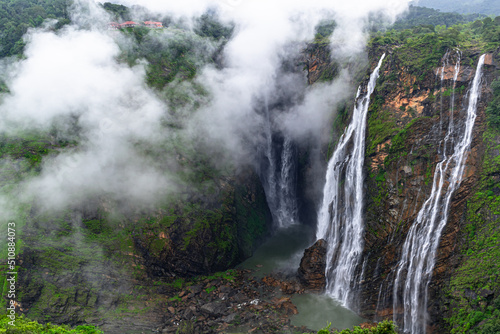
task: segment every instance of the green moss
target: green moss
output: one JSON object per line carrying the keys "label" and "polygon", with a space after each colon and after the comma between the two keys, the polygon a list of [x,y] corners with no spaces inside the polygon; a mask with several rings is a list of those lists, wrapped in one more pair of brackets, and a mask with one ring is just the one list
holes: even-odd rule
{"label": "green moss", "polygon": [[366,156],[369,156],[375,153],[377,146],[385,142],[393,135],[398,132],[398,128],[392,115],[389,111],[379,111],[376,106],[376,104],[371,104],[371,112],[368,120],[367,135]]}
{"label": "green moss", "polygon": [[[476,192],[467,204],[467,215],[465,229],[463,233],[466,243],[461,250],[462,256],[461,264],[454,272],[447,291],[447,298],[453,301],[451,315],[447,320],[452,333],[492,333],[500,327],[500,314],[498,310],[500,306],[500,287],[498,279],[500,275],[500,224],[500,197],[498,193],[498,178],[494,178],[500,170],[500,162],[498,158],[499,145],[497,140],[500,136],[500,132],[490,124],[483,137],[487,147]],[[496,296],[496,300],[481,297],[484,290]],[[478,327],[479,322],[483,324]]]}
{"label": "green moss", "polygon": [[52,153],[56,153],[53,145],[51,145],[49,141],[41,141],[40,138],[8,138],[4,136],[0,136],[0,158],[1,158],[22,159],[28,162],[30,168],[37,168],[41,164],[43,157]]}
{"label": "green moss", "polygon": [[374,327],[370,328],[362,328],[359,326],[355,326],[351,329],[347,329],[340,331],[334,330],[330,330],[331,324],[329,323],[326,327],[322,329],[317,332],[319,334],[331,334],[329,333],[336,334],[397,334],[396,327],[392,321],[383,321],[379,323]]}
{"label": "green moss", "polygon": [[88,221],[84,221],[83,224],[85,228],[86,228],[88,233],[87,234],[88,237],[93,239],[98,237],[101,235],[106,235],[111,233],[112,229],[107,225],[106,221],[102,220],[90,220]]}
{"label": "green moss", "polygon": [[500,130],[500,78],[498,78],[491,84],[491,88],[493,92],[493,98],[488,105],[487,110],[486,108],[487,119],[490,126],[495,129]]}
{"label": "green moss", "polygon": [[384,162],[385,166],[387,166],[391,163],[400,159],[408,155],[408,151],[406,147],[406,144],[408,140],[408,137],[413,129],[414,128],[418,127],[416,124],[424,121],[430,118],[428,117],[422,117],[413,119],[401,130],[392,138],[391,145],[389,149],[389,155]]}
{"label": "green moss", "polygon": [[322,69],[321,73],[317,81],[320,82],[329,82],[333,80],[336,76],[338,72],[337,65],[333,62],[328,65],[327,66],[326,68]]}
{"label": "green moss", "polygon": [[[432,29],[424,27],[418,27],[413,29],[391,30],[383,32],[374,33],[369,43],[370,49],[379,51],[386,50],[388,46],[392,47],[395,54],[405,69],[410,73],[425,73],[430,74],[434,68],[440,66],[441,59],[447,50],[451,50],[459,46],[463,50],[472,49],[481,50],[482,53],[493,51],[498,48],[500,25],[496,22],[487,22],[489,18],[486,18],[486,24],[481,21],[481,24],[473,23],[457,24],[450,27],[443,26],[431,27]],[[470,58],[472,67],[475,59]],[[422,82],[423,77],[418,80]]]}
{"label": "green moss", "polygon": [[8,315],[0,315],[0,333],[13,334],[88,334],[102,334],[103,332],[96,327],[91,325],[82,325],[72,328],[65,325],[41,324],[35,321],[30,320],[24,316],[20,316],[15,319],[15,326],[12,326],[8,323],[12,320],[6,316]]}
{"label": "green moss", "polygon": [[338,106],[334,121],[333,121],[330,135],[330,139],[327,153],[326,157],[329,161],[335,149],[339,139],[340,135],[344,130],[347,125],[348,116],[350,115],[348,111],[352,108],[346,103],[342,103],[342,104]]}
{"label": "green moss", "polygon": [[234,196],[234,202],[236,222],[245,222],[238,224],[237,231],[238,235],[239,245],[242,251],[242,255],[244,258],[249,257],[260,240],[265,236],[268,231],[269,227],[268,223],[269,219],[268,215],[270,215],[265,196],[264,191],[257,191],[255,195],[255,201],[249,201],[248,194],[243,187],[237,187]]}
{"label": "green moss", "polygon": [[[177,79],[182,80],[192,80],[196,75],[198,70],[202,65],[213,61],[213,54],[206,47],[206,42],[207,36],[201,36],[195,32],[179,29],[170,28],[166,29],[150,29],[143,27],[130,28],[122,29],[122,33],[126,34],[134,38],[139,45],[131,50],[128,46],[123,46],[123,52],[120,59],[132,66],[137,64],[140,59],[145,59],[149,62],[146,68],[146,81],[149,86],[161,90],[168,84]],[[168,40],[168,43],[162,43],[163,39]]]}

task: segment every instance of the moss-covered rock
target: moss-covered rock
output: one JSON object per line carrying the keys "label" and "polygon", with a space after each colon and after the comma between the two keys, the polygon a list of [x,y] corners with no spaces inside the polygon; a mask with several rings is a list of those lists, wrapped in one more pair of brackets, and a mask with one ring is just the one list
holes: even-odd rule
{"label": "moss-covered rock", "polygon": [[264,192],[256,174],[248,170],[235,177],[221,180],[218,195],[208,202],[178,202],[158,211],[156,215],[143,218],[136,223],[132,232],[135,245],[144,259],[148,273],[157,276],[188,276],[205,274],[224,270],[233,266],[250,256],[256,247],[270,231],[271,219]]}

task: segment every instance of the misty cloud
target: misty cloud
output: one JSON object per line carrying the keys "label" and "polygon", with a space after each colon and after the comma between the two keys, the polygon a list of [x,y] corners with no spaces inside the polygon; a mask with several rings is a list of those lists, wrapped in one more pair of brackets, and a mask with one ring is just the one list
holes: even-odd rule
{"label": "misty cloud", "polygon": [[[301,0],[281,1],[259,1],[233,0],[203,1],[199,0],[177,3],[154,0],[145,0],[140,4],[156,11],[166,11],[179,17],[199,12],[203,8],[217,8],[220,18],[225,22],[235,22],[235,30],[233,36],[223,51],[224,68],[220,70],[210,67],[206,68],[198,79],[212,94],[212,102],[196,115],[197,121],[191,124],[198,131],[203,131],[219,145],[224,145],[240,158],[249,154],[245,151],[249,138],[253,145],[262,138],[257,135],[263,124],[261,100],[271,101],[280,92],[276,91],[285,75],[280,68],[284,62],[297,57],[301,44],[313,39],[315,26],[324,19],[336,19],[337,27],[331,37],[333,51],[331,55],[342,63],[357,58],[365,49],[367,34],[366,28],[369,15],[378,15],[390,23],[408,7],[406,0],[382,1],[337,1],[315,0],[305,2]],[[349,95],[354,89],[345,83],[350,79],[345,75],[340,77],[328,88],[323,85],[311,88],[300,93],[305,102],[286,111],[286,118],[290,118],[281,129],[293,137],[321,133],[327,120],[335,111],[336,104]],[[296,75],[295,80],[303,81],[297,85],[303,85],[306,76]],[[291,53],[289,45],[296,45]]]}
{"label": "misty cloud", "polygon": [[[350,81],[347,71],[342,71],[339,75],[337,80],[330,84],[318,84],[307,91],[303,102],[295,106],[290,113],[281,115],[280,122],[282,131],[291,135],[296,140],[303,140],[319,134],[315,131],[330,131],[330,127],[325,127],[325,124],[329,124],[332,120],[332,110],[336,109],[338,102],[350,98],[351,91],[346,83]],[[312,113],[315,117],[310,117]]]}
{"label": "misty cloud", "polygon": [[[145,63],[131,67],[118,61],[121,51],[135,46],[133,39],[105,30],[110,17],[93,1],[79,0],[72,8],[73,24],[55,32],[48,27],[28,32],[26,58],[10,68],[7,81],[10,93],[3,96],[0,108],[0,131],[13,135],[20,131],[58,129],[57,133],[79,144],[62,150],[58,156],[45,158],[40,175],[24,185],[28,195],[39,197],[49,207],[65,207],[89,197],[104,195],[132,203],[149,203],[177,189],[175,154],[158,157],[146,156],[141,148],[166,140],[172,135],[161,123],[173,121],[166,105],[145,84]],[[208,9],[216,11],[223,22],[235,24],[235,29],[222,54],[222,68],[209,65],[200,71],[195,81],[209,92],[208,103],[202,98],[203,103],[197,112],[183,111],[183,131],[174,135],[203,141],[203,148],[229,152],[232,162],[250,163],[253,150],[262,143],[263,105],[273,105],[280,131],[298,140],[321,133],[335,110],[335,105],[351,93],[346,72],[332,83],[306,88],[305,73],[283,70],[283,64],[287,62],[298,64],[301,46],[314,37],[314,27],[324,18],[334,18],[338,25],[332,37],[333,56],[344,60],[363,51],[366,39],[365,24],[370,13],[377,13],[391,21],[406,9],[407,1],[351,1],[301,0],[275,1],[217,0],[163,1],[145,0],[139,4],[160,15],[172,15],[174,20],[191,22]],[[200,43],[199,54],[210,54],[220,45],[215,42]],[[175,36],[168,30],[154,37],[162,44]],[[194,87],[181,84],[180,89],[188,91]],[[118,1],[126,5],[132,5],[132,1]],[[280,107],[280,99],[287,103]]]}
{"label": "misty cloud", "polygon": [[79,30],[71,26],[60,32],[40,31],[32,32],[28,38],[29,42],[25,53],[27,58],[18,65],[9,86],[10,91],[0,107],[2,130],[12,134],[31,129],[48,129],[55,124],[59,129],[68,127],[65,132],[75,134],[78,142],[78,148],[67,150],[44,163],[42,174],[27,185],[28,193],[38,197],[51,207],[70,205],[87,197],[102,194],[110,195],[115,199],[146,203],[152,202],[156,196],[167,193],[175,188],[167,176],[168,170],[162,170],[162,161],[153,162],[137,148],[137,142],[145,142],[154,145],[164,131],[159,123],[168,116],[166,108],[146,86],[144,81],[145,73],[142,64],[132,68],[118,63],[116,59],[120,52],[118,46],[108,34],[99,31]]}

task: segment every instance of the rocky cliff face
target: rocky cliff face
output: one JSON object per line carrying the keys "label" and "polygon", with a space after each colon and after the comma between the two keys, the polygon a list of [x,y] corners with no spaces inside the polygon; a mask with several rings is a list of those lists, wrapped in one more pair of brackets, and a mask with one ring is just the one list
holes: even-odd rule
{"label": "rocky cliff face", "polygon": [[[165,304],[161,292],[153,292],[157,288],[172,285],[163,280],[207,274],[228,269],[251,255],[255,248],[269,232],[271,219],[264,192],[257,175],[247,168],[227,177],[217,176],[217,186],[208,199],[192,193],[182,202],[170,203],[152,210],[129,210],[119,213],[112,213],[114,204],[103,198],[57,213],[47,214],[33,206],[30,211],[23,234],[23,250],[20,256],[19,291],[18,307],[19,311],[34,319],[47,320],[58,323],[79,324],[86,322],[99,324],[108,333],[121,333],[150,328],[162,319],[160,308],[150,306]],[[130,321],[122,321],[124,315]],[[99,319],[106,319],[105,324]]]}
{"label": "rocky cliff face", "polygon": [[298,279],[304,288],[315,291],[323,291],[326,283],[325,273],[326,265],[326,257],[327,245],[325,239],[320,239],[313,245],[304,251],[304,254],[301,260],[298,272]]}
{"label": "rocky cliff face", "polygon": [[[464,111],[467,107],[468,90],[474,75],[479,53],[467,50],[461,54],[461,66],[453,93],[453,72],[459,53],[443,55],[443,67],[433,68],[431,72],[411,72],[400,63],[400,56],[397,48],[390,50],[384,67],[384,71],[379,80],[370,113],[365,164],[367,172],[366,183],[366,224],[364,260],[367,264],[364,280],[361,285],[360,312],[371,319],[393,318],[393,288],[397,263],[401,257],[402,247],[408,232],[424,202],[430,194],[435,167],[438,162],[443,148],[442,144],[452,117],[454,125],[463,126]],[[486,126],[485,108],[491,97],[489,86],[497,74],[498,64],[498,53],[489,53],[486,58],[482,88],[471,148],[466,164],[464,178],[458,191],[453,195],[448,222],[442,234],[432,280],[429,289],[428,312],[430,317],[429,332],[440,332],[448,325],[442,320],[450,315],[443,311],[449,302],[444,291],[453,274],[455,266],[460,266],[461,250],[465,241],[463,234],[466,225],[467,203],[473,198],[481,171],[485,148],[483,137]]]}
{"label": "rocky cliff face", "polygon": [[330,49],[328,39],[323,40],[318,40],[314,43],[308,45],[303,52],[303,60],[307,74],[308,84],[313,84],[317,82],[332,80],[338,72],[337,66],[333,63],[332,64]]}
{"label": "rocky cliff face", "polygon": [[133,231],[133,239],[136,248],[142,256],[144,266],[150,275],[161,277],[166,276],[185,276],[201,275],[225,270],[237,264],[252,255],[255,248],[271,230],[271,214],[267,205],[264,191],[256,174],[248,169],[236,175],[219,180],[219,189],[209,201],[192,201],[188,208],[184,205],[177,204],[167,210],[158,210],[157,214],[146,218],[151,220],[151,224],[141,226],[140,230]]}
{"label": "rocky cliff face", "polygon": [[[370,107],[366,137],[365,180],[365,247],[356,276],[361,274],[364,265],[364,276],[357,288],[359,296],[358,312],[369,319],[393,319],[393,292],[396,269],[408,231],[424,202],[430,194],[435,167],[442,157],[442,144],[450,124],[462,126],[468,102],[468,94],[480,53],[473,49],[457,51],[445,49],[437,66],[411,66],[406,59],[413,53],[417,58],[421,50],[402,51],[400,44],[383,48],[372,47],[370,54],[372,68],[383,52],[387,53]],[[463,329],[468,322],[470,327],[480,322],[469,321],[473,312],[484,312],[481,325],[488,321],[488,308],[497,304],[500,291],[497,283],[498,265],[487,265],[482,257],[498,260],[497,252],[490,251],[498,232],[498,209],[492,209],[498,201],[498,158],[499,130],[492,130],[487,120],[486,109],[492,98],[491,84],[498,75],[500,64],[499,50],[486,54],[481,92],[471,147],[467,159],[462,184],[453,196],[448,222],[442,233],[431,283],[429,287],[428,311],[429,319],[428,333],[447,333],[453,328],[459,332],[467,332]],[[309,79],[313,82],[322,76],[320,68],[327,69],[327,55],[318,45],[310,54]],[[473,269],[473,259],[482,265],[487,274]],[[455,83],[454,78],[455,65],[460,58],[461,67]],[[487,238],[484,231],[489,231],[496,236]]]}

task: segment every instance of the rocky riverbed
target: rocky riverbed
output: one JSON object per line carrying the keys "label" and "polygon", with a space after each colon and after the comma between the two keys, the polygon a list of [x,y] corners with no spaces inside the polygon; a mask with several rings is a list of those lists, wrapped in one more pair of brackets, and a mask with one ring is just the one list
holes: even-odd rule
{"label": "rocky riverbed", "polygon": [[[298,295],[306,293],[316,294],[324,289],[324,264],[325,242],[321,240],[305,251],[299,270],[295,273],[274,272],[262,278],[258,278],[254,275],[261,270],[261,265],[257,265],[255,269],[243,269],[233,270],[218,278],[211,277],[191,282],[186,282],[185,286],[176,288],[170,285],[161,292],[168,296],[168,302],[165,308],[163,324],[155,330],[159,333],[316,333],[316,331],[303,326],[299,327],[291,324],[291,317],[299,313],[297,306],[292,301],[294,295]],[[371,324],[363,324],[364,328]]]}
{"label": "rocky riverbed", "polygon": [[260,279],[254,277],[251,270],[234,270],[230,279],[225,278],[213,279],[208,278],[183,288],[169,288],[163,291],[166,295],[171,296],[166,307],[163,325],[155,330],[160,333],[218,333],[271,333],[275,332],[284,333],[312,333],[316,332],[303,327],[297,327],[290,325],[290,316],[298,313],[297,307],[293,303],[290,298],[292,294],[305,292],[296,281],[284,281],[271,277]]}

